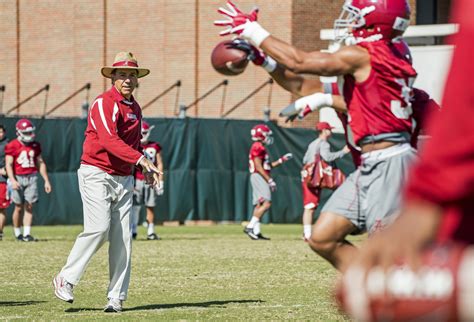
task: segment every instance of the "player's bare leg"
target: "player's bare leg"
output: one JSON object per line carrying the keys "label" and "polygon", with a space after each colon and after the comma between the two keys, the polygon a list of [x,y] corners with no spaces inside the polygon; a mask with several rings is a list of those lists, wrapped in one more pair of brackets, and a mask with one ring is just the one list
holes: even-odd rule
{"label": "player's bare leg", "polygon": [[154,227],[154,211],[153,207],[146,207],[146,220],[148,224],[147,233],[147,239],[150,240],[156,240],[161,239],[155,234]]}
{"label": "player's bare leg", "polygon": [[344,238],[349,234],[354,231],[356,228],[351,221],[344,217],[330,212],[323,212],[314,225],[309,244],[312,249],[321,256],[331,263],[334,267],[343,272],[347,266],[357,254],[357,249],[349,242]]}
{"label": "player's bare leg", "polygon": [[308,241],[311,237],[312,229],[313,217],[315,209],[316,208],[311,208],[309,209],[305,208],[303,214],[302,218],[303,230],[303,237],[305,241]]}
{"label": "player's bare leg", "polygon": [[5,226],[6,218],[6,210],[2,208],[0,210],[0,240],[4,239],[3,238],[3,230]]}
{"label": "player's bare leg", "polygon": [[12,219],[15,237],[17,238],[17,240],[23,241],[23,236],[21,232],[21,228],[23,219],[22,217],[23,205],[21,205],[15,204],[15,207],[13,212]]}
{"label": "player's bare leg", "polygon": [[250,222],[249,223],[246,227],[244,231],[250,238],[255,240],[260,239],[269,239],[261,235],[260,224],[260,219],[271,206],[271,202],[269,201],[263,201],[263,202],[256,205],[254,209],[253,215]]}
{"label": "player's bare leg", "polygon": [[34,241],[34,239],[31,235],[31,230],[33,218],[33,205],[29,203],[26,203],[24,208],[23,225],[23,233],[25,241]]}

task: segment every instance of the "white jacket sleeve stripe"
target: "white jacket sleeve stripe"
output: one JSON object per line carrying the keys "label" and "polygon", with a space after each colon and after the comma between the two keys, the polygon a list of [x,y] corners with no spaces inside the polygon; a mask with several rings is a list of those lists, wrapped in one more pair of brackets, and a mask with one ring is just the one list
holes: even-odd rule
{"label": "white jacket sleeve stripe", "polygon": [[102,122],[105,128],[109,134],[110,135],[112,135],[107,123],[104,113],[103,108],[103,101],[101,98],[98,102],[98,107],[101,119]]}

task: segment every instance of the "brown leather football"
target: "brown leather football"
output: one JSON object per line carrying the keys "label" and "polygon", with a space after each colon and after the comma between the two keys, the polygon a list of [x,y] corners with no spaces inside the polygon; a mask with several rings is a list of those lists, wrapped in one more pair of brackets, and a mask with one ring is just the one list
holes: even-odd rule
{"label": "brown leather football", "polygon": [[211,61],[212,65],[216,71],[224,75],[232,76],[240,74],[244,71],[248,64],[247,53],[239,49],[233,48],[231,47],[232,41],[230,40],[225,40],[216,45],[212,52],[211,57]]}

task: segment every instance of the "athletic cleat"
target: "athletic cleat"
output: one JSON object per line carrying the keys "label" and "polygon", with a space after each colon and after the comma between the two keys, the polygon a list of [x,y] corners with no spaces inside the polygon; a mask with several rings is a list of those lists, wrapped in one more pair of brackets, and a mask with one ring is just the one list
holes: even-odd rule
{"label": "athletic cleat", "polygon": [[260,238],[254,233],[253,228],[251,228],[245,227],[243,231],[246,234],[253,240],[257,240]]}
{"label": "athletic cleat", "polygon": [[21,234],[17,236],[16,239],[18,241],[23,242],[24,240],[24,238],[22,234]]}
{"label": "athletic cleat", "polygon": [[53,279],[52,284],[53,282],[54,292],[55,296],[60,299],[64,301],[69,303],[73,303],[74,298],[73,291],[73,285],[65,280],[64,278],[58,275],[56,275]]}
{"label": "athletic cleat", "polygon": [[270,240],[270,238],[264,236],[260,233],[255,236],[257,236],[259,240]]}
{"label": "athletic cleat", "polygon": [[147,236],[147,240],[160,240],[161,238],[157,235],[154,233],[151,234]]}
{"label": "athletic cleat", "polygon": [[0,233],[0,241],[4,240],[3,239],[3,233],[4,232]]}
{"label": "athletic cleat", "polygon": [[116,299],[109,299],[107,304],[104,309],[104,312],[115,313],[121,312],[122,310],[122,300]]}
{"label": "athletic cleat", "polygon": [[33,242],[38,240],[36,239],[31,235],[28,235],[24,237],[23,236],[23,241],[28,242]]}
{"label": "athletic cleat", "polygon": [[137,239],[137,233],[132,233],[132,239],[135,240]]}

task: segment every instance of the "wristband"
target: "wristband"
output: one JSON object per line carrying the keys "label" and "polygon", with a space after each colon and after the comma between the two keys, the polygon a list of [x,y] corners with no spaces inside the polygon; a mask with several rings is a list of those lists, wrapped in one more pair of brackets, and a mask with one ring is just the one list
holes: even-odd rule
{"label": "wristband", "polygon": [[135,165],[139,165],[141,161],[145,156],[146,155],[142,155],[138,160]]}
{"label": "wristband", "polygon": [[266,56],[264,63],[263,62],[262,66],[268,73],[272,73],[276,68],[277,67],[277,63],[274,59],[269,56]]}
{"label": "wristband", "polygon": [[254,21],[247,21],[244,26],[241,36],[245,39],[249,40],[250,43],[256,47],[259,47],[262,42],[271,35],[270,34],[270,33],[263,28],[258,22]]}

